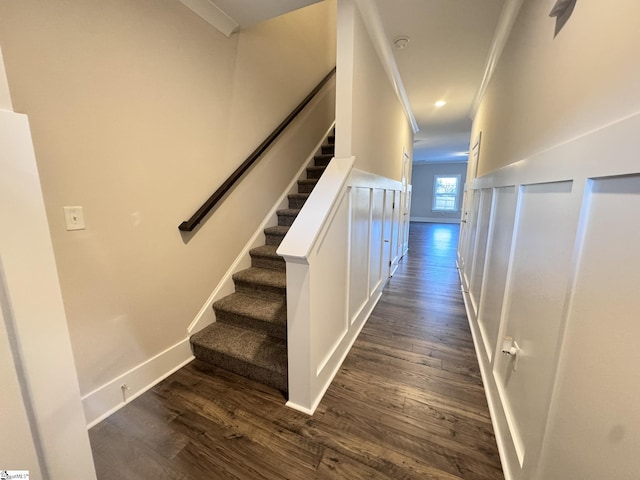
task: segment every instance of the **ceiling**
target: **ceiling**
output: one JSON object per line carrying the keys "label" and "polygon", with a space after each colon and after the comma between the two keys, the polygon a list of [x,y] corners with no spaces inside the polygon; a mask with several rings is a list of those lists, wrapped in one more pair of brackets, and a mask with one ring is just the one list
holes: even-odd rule
{"label": "ceiling", "polygon": [[317,3],[322,0],[279,0],[275,1],[255,0],[209,0],[213,3],[238,24],[240,28],[251,26],[260,22],[312,4]]}
{"label": "ceiling", "polygon": [[[482,81],[492,41],[505,0],[401,0],[375,0],[388,42],[391,46],[408,99],[419,128],[414,140],[414,163],[429,161],[466,161],[469,148],[471,121],[470,117],[473,103]],[[409,38],[409,44],[403,49],[395,48],[393,42],[402,35]],[[433,104],[441,99],[447,102],[445,106],[438,108]]]}
{"label": "ceiling", "polygon": [[[398,71],[419,129],[414,139],[414,163],[466,161],[469,149],[472,107],[482,82],[492,43],[505,0],[364,0],[360,3],[375,7],[382,24],[383,30],[396,62]],[[233,23],[227,35],[236,29],[252,25],[264,20],[320,1],[315,0],[180,0],[191,7],[197,1],[215,5]],[[409,37],[408,45],[402,49],[394,48],[394,40],[399,37]],[[439,108],[434,105],[440,99],[447,104]]]}

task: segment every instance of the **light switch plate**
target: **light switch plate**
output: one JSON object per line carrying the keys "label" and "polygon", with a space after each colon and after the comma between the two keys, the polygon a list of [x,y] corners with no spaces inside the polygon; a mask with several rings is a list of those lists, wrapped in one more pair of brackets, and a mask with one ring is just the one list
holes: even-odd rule
{"label": "light switch plate", "polygon": [[66,228],[67,231],[81,230],[85,229],[84,215],[82,206],[65,206],[64,209]]}

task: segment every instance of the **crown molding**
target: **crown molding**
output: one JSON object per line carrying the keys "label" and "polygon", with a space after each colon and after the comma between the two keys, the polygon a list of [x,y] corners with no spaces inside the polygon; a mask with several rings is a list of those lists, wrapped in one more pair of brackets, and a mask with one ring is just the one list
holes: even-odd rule
{"label": "crown molding", "polygon": [[183,4],[208,23],[226,36],[229,37],[239,29],[239,25],[235,20],[230,17],[215,4],[208,0],[178,0]]}
{"label": "crown molding", "polygon": [[354,0],[362,16],[366,28],[392,85],[408,119],[411,124],[414,134],[418,132],[419,128],[411,107],[393,54],[385,33],[378,8],[374,0]]}
{"label": "crown molding", "polygon": [[524,0],[506,0],[501,13],[494,35],[487,60],[481,84],[474,98],[470,114],[470,118],[474,118],[483,99],[495,69],[512,30]]}

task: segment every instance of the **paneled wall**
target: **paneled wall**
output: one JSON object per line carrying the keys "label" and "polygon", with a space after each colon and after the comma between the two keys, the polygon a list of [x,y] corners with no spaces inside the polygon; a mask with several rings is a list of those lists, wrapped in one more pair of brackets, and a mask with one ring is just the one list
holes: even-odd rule
{"label": "paneled wall", "polygon": [[527,480],[586,479],[636,479],[640,466],[637,448],[640,443],[640,379],[637,372],[640,354],[635,345],[640,334],[638,285],[640,278],[640,227],[637,221],[640,208],[640,166],[636,157],[639,147],[640,115],[636,115],[474,180],[469,190],[467,223],[462,226],[458,260],[463,291],[507,478]]}
{"label": "paneled wall", "polygon": [[287,262],[287,294],[289,374],[289,406],[308,413],[313,413],[379,298],[386,282],[404,251],[404,241],[408,227],[408,215],[400,215],[406,195],[401,182],[352,169],[354,159],[336,159],[332,160],[294,224],[278,249]]}

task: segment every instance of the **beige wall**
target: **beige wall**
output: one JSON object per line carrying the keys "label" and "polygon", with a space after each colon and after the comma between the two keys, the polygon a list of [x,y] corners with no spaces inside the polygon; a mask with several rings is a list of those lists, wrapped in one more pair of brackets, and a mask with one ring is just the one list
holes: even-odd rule
{"label": "beige wall", "polygon": [[338,99],[336,119],[336,157],[356,156],[355,168],[400,181],[402,177],[403,149],[412,158],[413,132],[392,84],[386,73],[358,9],[352,0],[339,0],[338,45],[339,52],[338,69]]}
{"label": "beige wall", "polygon": [[0,51],[0,110],[13,110],[7,81],[3,58],[1,50]]}
{"label": "beige wall", "polygon": [[[266,158],[191,239],[181,237],[177,228],[291,109],[334,66],[335,5],[328,1],[286,15],[226,38],[177,1],[109,0],[98,2],[40,2],[28,0],[0,3],[0,38],[15,110],[29,115],[76,363],[83,395],[183,339],[191,321],[297,169],[310,139],[280,155]],[[62,206],[83,205],[87,230],[65,232]]]}
{"label": "beige wall", "polygon": [[477,138],[477,133],[482,130],[482,141],[478,174],[482,175],[505,165],[515,162],[640,111],[640,64],[636,61],[640,56],[640,45],[637,22],[640,17],[640,3],[626,0],[615,0],[604,5],[591,1],[578,1],[571,19],[554,40],[554,21],[548,14],[554,1],[525,1],[474,122],[471,138]]}

